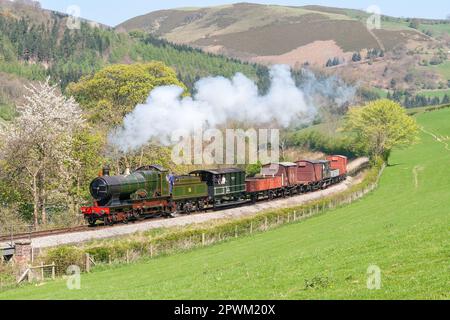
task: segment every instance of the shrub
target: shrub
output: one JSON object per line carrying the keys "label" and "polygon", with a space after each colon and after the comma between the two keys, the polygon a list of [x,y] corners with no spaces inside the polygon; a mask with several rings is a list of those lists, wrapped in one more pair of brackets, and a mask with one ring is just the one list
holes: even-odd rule
{"label": "shrub", "polygon": [[47,251],[43,258],[45,264],[50,264],[55,263],[57,267],[57,274],[61,275],[65,273],[68,267],[72,265],[83,266],[84,264],[84,251],[76,247],[68,246],[60,247],[51,249]]}

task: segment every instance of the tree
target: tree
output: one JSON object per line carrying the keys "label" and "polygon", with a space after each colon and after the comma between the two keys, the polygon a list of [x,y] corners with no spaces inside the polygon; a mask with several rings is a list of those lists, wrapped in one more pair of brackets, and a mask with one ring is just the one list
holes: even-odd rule
{"label": "tree", "polygon": [[416,19],[412,19],[410,22],[409,27],[414,29],[418,29],[420,25],[420,21]]}
{"label": "tree", "polygon": [[117,65],[109,66],[101,70],[94,75],[89,77],[82,78],[78,83],[69,85],[68,89],[68,93],[74,96],[77,102],[85,108],[91,115],[91,120],[98,122],[107,123],[113,126],[121,123],[122,119],[127,113],[131,112],[136,105],[140,103],[144,103],[148,97],[151,90],[158,86],[169,85],[177,85],[187,90],[184,84],[177,79],[177,75],[175,71],[161,62],[150,62],[150,63],[126,65]]}
{"label": "tree", "polygon": [[373,158],[380,158],[387,162],[393,148],[399,148],[406,147],[412,144],[416,141],[418,133],[418,126],[414,118],[408,116],[405,110],[398,103],[385,99],[371,102],[364,107],[357,107],[350,109],[346,117],[344,128],[345,131],[355,136],[357,146],[363,150]]}
{"label": "tree", "polygon": [[392,80],[391,78],[390,87],[394,89],[396,87],[397,83],[397,81],[393,78]]}
{"label": "tree", "polygon": [[80,106],[71,98],[67,98],[58,93],[56,85],[50,85],[48,80],[26,88],[28,92],[25,98],[25,104],[17,108],[20,114],[12,123],[0,130],[0,156],[3,166],[3,170],[6,174],[10,183],[26,193],[25,196],[33,203],[33,215],[35,227],[39,224],[39,217],[43,224],[47,222],[46,207],[48,200],[59,192],[67,190],[67,168],[72,166],[77,161],[72,156],[73,137],[83,124]]}
{"label": "tree", "polygon": [[359,53],[354,53],[352,57],[352,61],[354,62],[358,62],[362,60],[361,54],[358,52]]}

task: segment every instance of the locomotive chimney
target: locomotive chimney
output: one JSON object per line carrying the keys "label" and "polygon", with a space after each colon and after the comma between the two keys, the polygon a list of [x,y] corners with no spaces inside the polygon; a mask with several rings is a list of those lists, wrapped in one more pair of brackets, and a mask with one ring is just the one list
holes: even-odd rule
{"label": "locomotive chimney", "polygon": [[105,166],[104,168],[103,166],[102,175],[105,176],[109,176],[110,174],[110,170],[109,166]]}

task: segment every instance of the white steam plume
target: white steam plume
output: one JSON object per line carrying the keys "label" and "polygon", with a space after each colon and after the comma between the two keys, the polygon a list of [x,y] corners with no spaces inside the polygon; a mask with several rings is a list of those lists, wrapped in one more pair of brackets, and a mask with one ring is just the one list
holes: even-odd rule
{"label": "white steam plume", "polygon": [[284,128],[294,125],[310,123],[317,114],[317,110],[312,104],[308,103],[302,90],[296,87],[288,66],[278,65],[272,67],[270,72],[271,80],[271,86],[266,96],[259,95],[257,85],[242,74],[238,73],[231,80],[221,77],[205,78],[197,82],[195,86],[197,93],[192,97],[182,98],[183,89],[176,86],[165,86],[154,89],[151,93],[146,103],[137,106],[134,111],[125,117],[123,126],[116,128],[109,136],[109,142],[123,152],[132,151],[147,144],[151,140],[156,139],[163,143],[167,143],[174,130],[182,130],[190,132],[197,128],[202,127],[216,128],[227,124],[228,121],[234,121],[257,125],[274,123]]}

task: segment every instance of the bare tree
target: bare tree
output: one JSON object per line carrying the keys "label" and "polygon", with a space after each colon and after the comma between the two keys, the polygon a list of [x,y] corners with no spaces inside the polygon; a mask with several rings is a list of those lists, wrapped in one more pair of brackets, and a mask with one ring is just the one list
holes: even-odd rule
{"label": "bare tree", "polygon": [[43,224],[47,223],[46,205],[52,190],[59,190],[67,178],[67,167],[76,160],[71,157],[71,150],[74,133],[83,125],[82,113],[80,108],[73,98],[66,98],[59,93],[56,85],[50,85],[48,78],[45,82],[26,87],[27,92],[24,105],[17,108],[20,115],[11,123],[4,128],[0,130],[0,156],[4,163],[9,180],[22,191],[32,200],[34,211],[34,223],[36,227],[39,223],[39,215]]}

